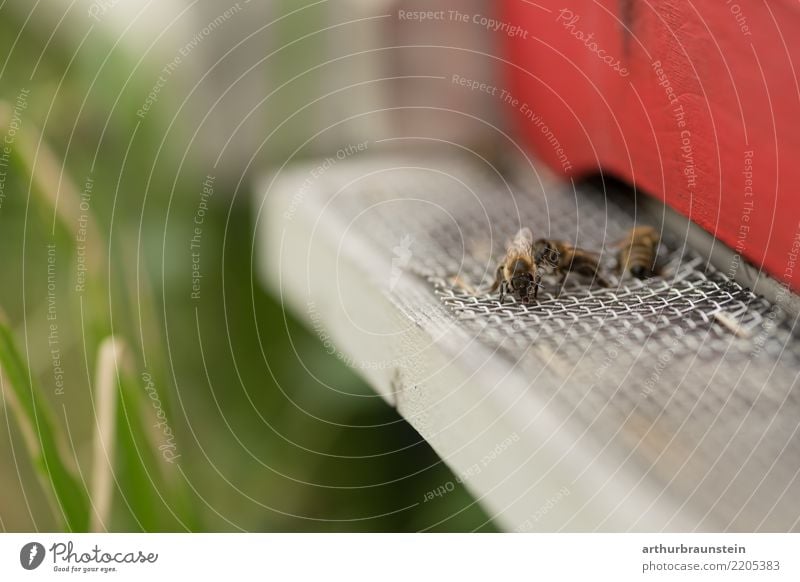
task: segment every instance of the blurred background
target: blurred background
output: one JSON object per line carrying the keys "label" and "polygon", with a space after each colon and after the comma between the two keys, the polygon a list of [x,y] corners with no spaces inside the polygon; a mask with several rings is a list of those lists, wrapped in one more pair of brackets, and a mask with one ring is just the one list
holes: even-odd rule
{"label": "blurred background", "polygon": [[[444,71],[492,83],[498,51],[480,25],[463,21],[427,22],[398,18],[398,10],[440,10],[439,3],[345,0],[307,2],[76,0],[9,0],[0,4],[0,133],[0,241],[5,283],[0,290],[3,326],[0,455],[0,529],[6,531],[88,529],[119,531],[449,531],[494,530],[491,520],[418,434],[266,291],[255,275],[253,188],[271,171],[363,141],[411,136],[490,149],[502,126],[491,96],[446,83]],[[466,13],[491,15],[491,3],[468,1],[457,6]],[[426,502],[426,494],[450,482],[453,490]],[[108,337],[115,338],[110,358],[102,356]]]}

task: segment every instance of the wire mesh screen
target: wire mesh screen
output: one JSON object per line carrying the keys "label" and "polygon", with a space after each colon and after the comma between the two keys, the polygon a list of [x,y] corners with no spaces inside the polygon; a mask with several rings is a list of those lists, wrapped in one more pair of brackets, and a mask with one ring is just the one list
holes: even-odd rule
{"label": "wire mesh screen", "polygon": [[[638,215],[634,198],[602,191],[599,187],[552,182],[531,172],[530,183],[510,183],[494,172],[481,172],[466,164],[395,163],[341,165],[325,177],[331,195],[326,208],[409,275],[418,278],[447,311],[452,322],[522,371],[531,373],[530,389],[585,427],[582,442],[593,442],[595,447],[616,447],[625,459],[636,463],[643,479],[655,480],[659,494],[675,496],[697,515],[697,528],[744,530],[797,530],[800,517],[800,444],[798,440],[800,347],[791,332],[792,319],[780,308],[744,288],[694,254],[678,233],[663,232],[659,256],[659,275],[644,281],[617,275],[612,245],[636,224],[649,224],[662,231],[660,221]],[[537,300],[526,305],[509,296],[502,304],[488,289],[507,240],[524,225],[531,228],[535,236],[561,239],[599,253],[608,287],[574,277],[545,279]]]}

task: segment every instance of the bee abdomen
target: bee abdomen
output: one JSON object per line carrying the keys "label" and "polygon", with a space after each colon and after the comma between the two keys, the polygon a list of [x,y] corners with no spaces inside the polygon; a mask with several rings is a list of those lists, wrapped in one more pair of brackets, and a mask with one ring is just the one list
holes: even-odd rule
{"label": "bee abdomen", "polygon": [[651,247],[638,245],[640,246],[631,246],[625,254],[627,255],[622,263],[623,268],[627,270],[633,275],[638,278],[642,278],[649,277],[652,273],[654,253]]}

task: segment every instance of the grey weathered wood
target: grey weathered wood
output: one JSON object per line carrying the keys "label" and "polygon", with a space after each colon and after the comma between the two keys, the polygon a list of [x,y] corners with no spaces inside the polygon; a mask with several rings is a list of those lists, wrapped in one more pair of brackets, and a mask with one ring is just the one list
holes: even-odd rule
{"label": "grey weathered wood", "polygon": [[[592,342],[592,335],[625,318],[629,303],[615,303],[607,312],[608,324],[592,322],[598,330],[586,334],[586,356],[575,361],[564,347],[549,341],[533,341],[530,320],[517,320],[527,337],[500,336],[496,315],[485,314],[487,334],[479,333],[482,315],[460,318],[451,307],[470,304],[469,294],[457,294],[449,309],[440,298],[444,287],[426,264],[426,242],[419,241],[408,264],[399,269],[391,262],[402,258],[402,240],[386,240],[389,232],[370,212],[384,201],[402,201],[395,216],[398,222],[409,220],[402,205],[421,194],[407,187],[394,168],[407,167],[411,185],[422,167],[445,173],[452,182],[486,188],[486,177],[469,163],[449,158],[407,158],[361,154],[334,163],[315,178],[312,173],[319,164],[284,169],[262,181],[257,198],[261,277],[286,306],[305,319],[322,323],[332,339],[332,345],[435,449],[500,525],[509,530],[542,531],[741,529],[755,526],[780,530],[796,528],[797,509],[792,514],[731,509],[752,486],[743,473],[753,455],[736,457],[724,441],[750,443],[765,435],[749,434],[760,425],[714,417],[715,394],[729,393],[735,366],[723,361],[732,348],[746,352],[762,318],[746,323],[741,301],[720,306],[714,301],[685,315],[690,325],[673,348],[662,349],[663,333],[643,335],[636,325],[631,336],[612,348],[620,354],[607,358],[609,340]],[[773,411],[780,427],[786,426],[786,408],[793,397],[791,361],[775,358],[758,364],[758,370],[778,369],[775,400],[783,399],[784,407]],[[575,197],[540,171],[539,182],[529,181],[519,203],[548,197],[551,211]],[[791,507],[789,495],[799,487],[795,479],[760,477],[762,491],[774,491],[776,506]],[[698,460],[704,454],[723,463],[742,463],[731,481]],[[466,255],[486,255],[488,270],[503,245],[500,238],[487,250],[466,240]],[[751,372],[736,388],[764,392],[763,379]],[[700,263],[676,258],[675,285]],[[440,217],[431,210],[411,218],[435,231]],[[646,285],[620,291],[620,297],[654,297]],[[510,208],[499,179],[496,192],[479,194]],[[732,320],[742,322],[743,339],[726,331]],[[643,389],[654,370],[661,370],[652,394]],[[672,350],[664,368],[653,368],[659,353]],[[354,201],[353,197],[384,188],[391,193]],[[797,463],[797,451],[793,448],[780,462]],[[551,297],[543,305],[570,301],[570,296]],[[625,220],[606,217],[609,231]],[[766,338],[767,345],[788,341],[783,336]],[[663,282],[663,297],[672,298],[669,282]],[[705,348],[708,357],[698,362],[697,351]],[[695,415],[682,416],[694,401]],[[550,330],[547,338],[559,340],[559,332]],[[620,410],[619,415],[607,414],[609,405]],[[754,409],[737,411],[749,419]],[[713,430],[703,437],[703,425]],[[537,319],[548,326],[552,319]]]}

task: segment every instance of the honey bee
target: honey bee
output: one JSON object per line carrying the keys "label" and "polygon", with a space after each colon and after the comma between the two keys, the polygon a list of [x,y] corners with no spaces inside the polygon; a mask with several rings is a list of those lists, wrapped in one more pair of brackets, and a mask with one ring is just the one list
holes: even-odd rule
{"label": "honey bee", "polygon": [[607,282],[600,274],[600,254],[577,247],[566,241],[543,239],[539,239],[534,244],[535,253],[534,258],[537,265],[543,273],[560,274],[562,284],[569,273],[575,273],[584,277],[590,277],[603,286],[608,286]]}
{"label": "honey bee", "polygon": [[617,260],[617,269],[621,276],[628,273],[639,279],[643,279],[653,276],[656,270],[655,266],[660,238],[658,231],[650,226],[639,226],[632,229],[625,238],[618,242],[614,247],[618,249]]}
{"label": "honey bee", "polygon": [[490,293],[500,289],[500,302],[504,301],[506,295],[510,294],[523,303],[528,303],[532,297],[536,300],[541,281],[541,276],[533,255],[533,235],[530,229],[526,227],[521,229],[507,245],[506,255],[497,267],[496,278],[491,288]]}

